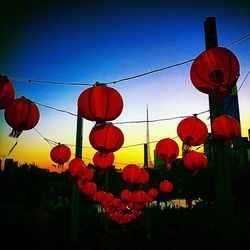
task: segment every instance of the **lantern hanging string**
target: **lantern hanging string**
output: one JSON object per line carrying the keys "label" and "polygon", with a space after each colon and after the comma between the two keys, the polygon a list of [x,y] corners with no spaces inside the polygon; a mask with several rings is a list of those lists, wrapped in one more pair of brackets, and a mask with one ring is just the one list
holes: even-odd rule
{"label": "lantern hanging string", "polygon": [[14,145],[12,146],[7,155],[7,158],[9,156],[17,145],[18,143],[18,137]]}
{"label": "lantern hanging string", "polygon": [[[170,65],[157,69],[142,73],[133,76],[127,77],[126,77],[116,80],[108,82],[103,82],[97,81],[101,84],[117,84],[115,83],[131,80],[141,77],[158,72],[159,72],[172,68],[184,65],[193,61],[194,61],[194,58],[191,59],[187,60],[186,60],[182,62]],[[93,86],[96,84],[73,82],[53,81],[44,80],[36,79],[29,79],[21,77],[19,77],[9,76],[10,80],[24,81],[28,83],[41,83],[59,85],[78,86]],[[250,33],[247,34],[241,37],[226,45],[225,47],[229,47],[246,39],[250,37]]]}

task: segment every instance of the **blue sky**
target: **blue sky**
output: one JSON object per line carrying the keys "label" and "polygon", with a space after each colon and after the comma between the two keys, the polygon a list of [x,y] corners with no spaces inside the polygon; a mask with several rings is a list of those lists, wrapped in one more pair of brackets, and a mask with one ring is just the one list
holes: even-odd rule
{"label": "blue sky", "polygon": [[[194,1],[179,1],[173,4],[166,1],[73,1],[44,1],[37,3],[30,1],[9,1],[4,4],[1,19],[1,51],[0,73],[15,77],[53,81],[76,82],[93,84],[97,81],[107,82],[138,74],[194,58],[205,50],[203,24],[207,16],[216,16],[219,46],[223,46],[250,32],[249,4],[245,1],[212,1],[199,3]],[[208,97],[194,88],[190,80],[189,73],[191,63],[185,65],[125,82],[118,83],[112,86],[120,92],[124,100],[124,109],[117,121],[146,120],[146,106],[148,103],[150,119],[165,118],[186,115],[191,115],[208,109]],[[17,93],[38,102],[75,113],[78,96],[87,87],[61,86],[12,80]],[[41,119],[36,128],[47,138],[60,142],[75,144],[76,117],[40,107]],[[20,161],[35,161],[42,165],[51,164],[49,157],[50,146],[33,130],[22,134],[16,147],[11,156]],[[249,70],[250,54],[250,39],[248,38],[228,48],[239,58],[241,69],[241,76],[238,82],[239,85]],[[239,100],[243,132],[245,137],[250,126],[249,104],[250,87],[248,78],[239,93]],[[177,125],[180,119],[169,122],[150,123],[150,136],[153,141],[168,137],[175,137]],[[145,124],[129,124],[118,126],[124,131],[125,139],[124,145],[145,143]],[[128,148],[116,153],[116,159],[125,163],[143,162],[143,154],[142,149]],[[0,114],[1,137],[0,154],[5,156],[14,141],[8,137],[9,127],[5,123],[2,110]],[[84,145],[89,146],[88,135],[93,123],[84,120]],[[90,150],[83,154],[90,159],[95,152]],[[208,113],[200,117],[208,124]],[[34,152],[26,160],[23,156],[30,151]]]}

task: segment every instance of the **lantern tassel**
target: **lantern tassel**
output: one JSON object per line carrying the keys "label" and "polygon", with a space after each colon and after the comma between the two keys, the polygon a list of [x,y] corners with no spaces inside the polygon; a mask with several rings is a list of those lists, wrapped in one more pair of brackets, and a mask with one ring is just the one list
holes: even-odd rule
{"label": "lantern tassel", "polygon": [[12,129],[11,134],[10,132],[9,137],[18,138],[22,132],[22,129],[21,131],[19,130]]}

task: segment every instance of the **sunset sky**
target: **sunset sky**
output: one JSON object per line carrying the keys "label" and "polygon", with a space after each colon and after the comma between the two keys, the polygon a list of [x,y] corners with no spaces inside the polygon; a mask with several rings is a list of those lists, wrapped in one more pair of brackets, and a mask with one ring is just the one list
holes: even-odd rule
{"label": "sunset sky", "polygon": [[[7,1],[1,4],[0,74],[10,77],[18,95],[26,97],[36,102],[77,114],[77,99],[86,86],[73,86],[38,83],[28,83],[29,79],[63,82],[83,83],[108,82],[132,76],[195,58],[205,49],[203,24],[207,16],[216,16],[219,47],[224,46],[250,33],[250,7],[247,1],[213,1],[198,3],[191,1],[180,1],[173,3],[158,0],[150,1],[42,1],[38,4],[33,1]],[[208,96],[198,91],[192,84],[189,77],[191,62],[187,64],[131,80],[109,85],[119,91],[123,98],[124,104],[123,112],[113,123],[146,120],[146,108],[148,104],[150,120],[191,115],[208,110]],[[41,136],[57,142],[69,144],[73,155],[76,132],[76,116],[49,109],[39,105],[41,117],[36,129],[25,131],[20,135],[17,145],[9,157],[22,163],[35,163],[44,168],[54,169],[49,155],[52,147]],[[130,147],[126,146],[146,143],[146,123],[117,124],[124,134],[124,147],[115,153],[116,166],[122,167],[130,163],[143,164],[143,145]],[[247,131],[250,127],[250,75],[238,92],[242,135],[247,137]],[[240,63],[240,77],[237,83],[238,88],[250,69],[250,36],[228,48],[236,55]],[[158,141],[166,137],[173,138],[177,136],[176,128],[181,119],[150,123],[150,141]],[[3,160],[17,140],[8,136],[11,130],[4,120],[4,112],[0,110],[0,156]],[[92,157],[96,151],[90,148],[88,136],[94,123],[84,119],[83,135],[83,158],[86,163],[92,162]],[[209,125],[209,113],[207,112],[198,117]],[[150,144],[152,159],[155,143]]]}

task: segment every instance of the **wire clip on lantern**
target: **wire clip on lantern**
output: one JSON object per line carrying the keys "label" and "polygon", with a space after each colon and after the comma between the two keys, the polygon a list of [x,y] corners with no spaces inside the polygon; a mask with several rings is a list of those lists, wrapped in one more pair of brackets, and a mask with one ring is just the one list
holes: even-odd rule
{"label": "wire clip on lantern", "polygon": [[6,121],[9,126],[13,128],[13,129],[9,136],[11,137],[15,137],[15,138],[19,137],[23,130],[29,130],[35,127],[37,124],[40,118],[40,113],[38,108],[37,105],[30,100],[25,98],[26,97],[21,97],[21,98],[13,100],[10,105],[8,105],[5,109],[4,116]]}
{"label": "wire clip on lantern", "polygon": [[201,53],[198,57],[196,57],[191,67],[190,73],[190,77],[193,84],[198,90],[204,93],[211,95],[216,96],[218,100],[222,100],[225,96],[231,93],[233,87],[235,86],[240,74],[239,75],[240,67],[239,62],[237,58],[229,49],[221,47],[215,47]]}

